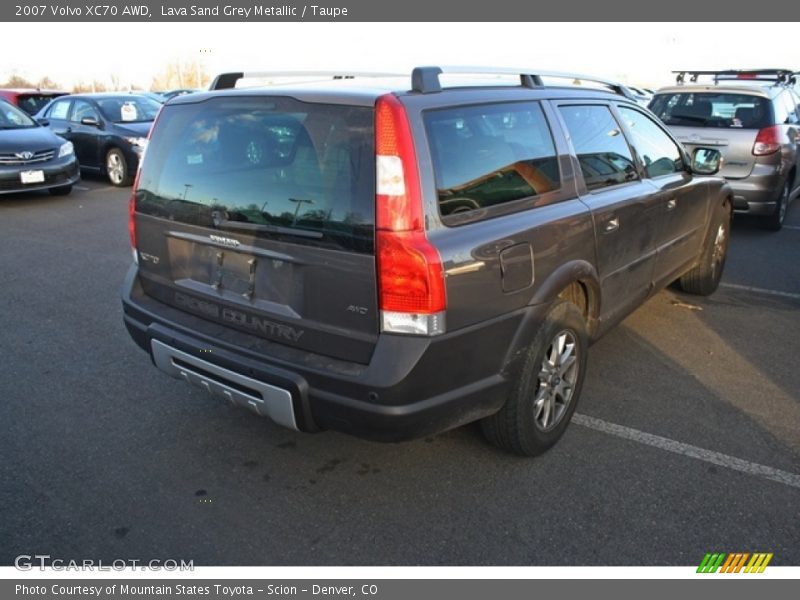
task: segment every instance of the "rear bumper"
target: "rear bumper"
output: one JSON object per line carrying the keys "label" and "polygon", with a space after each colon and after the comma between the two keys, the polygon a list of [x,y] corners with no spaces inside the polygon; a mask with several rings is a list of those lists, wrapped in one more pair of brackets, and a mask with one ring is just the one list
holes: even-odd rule
{"label": "rear bumper", "polygon": [[[500,319],[433,338],[381,335],[368,365],[340,361],[283,346],[271,354],[263,352],[263,340],[224,328],[168,306],[143,294],[133,266],[123,286],[124,322],[135,343],[148,352],[156,365],[174,377],[179,377],[288,427],[307,432],[331,429],[378,441],[402,441],[441,432],[492,414],[502,406],[510,390],[510,381],[503,373],[508,348],[525,313],[516,313]],[[265,395],[253,388],[267,385]],[[260,344],[258,353],[250,350]]]}
{"label": "rear bumper", "polygon": [[757,215],[771,215],[775,210],[776,204],[783,187],[784,177],[777,166],[766,164],[756,164],[748,177],[741,179],[727,179],[734,193],[733,207],[735,212]]}

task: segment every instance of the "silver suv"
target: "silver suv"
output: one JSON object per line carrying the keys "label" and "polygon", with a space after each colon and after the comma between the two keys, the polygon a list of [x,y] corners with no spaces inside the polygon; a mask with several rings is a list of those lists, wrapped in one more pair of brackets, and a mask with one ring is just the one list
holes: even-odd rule
{"label": "silver suv", "polygon": [[[800,154],[800,101],[793,88],[796,73],[788,69],[771,69],[744,71],[677,71],[677,86],[660,89],[648,106],[672,131],[676,138],[684,144],[690,152],[698,146],[718,148],[724,157],[720,174],[727,179],[734,191],[734,208],[736,212],[758,215],[767,229],[781,229],[790,201],[800,193],[800,180],[797,176]],[[697,83],[700,77],[711,77],[711,84]],[[685,84],[687,75],[691,83]]]}

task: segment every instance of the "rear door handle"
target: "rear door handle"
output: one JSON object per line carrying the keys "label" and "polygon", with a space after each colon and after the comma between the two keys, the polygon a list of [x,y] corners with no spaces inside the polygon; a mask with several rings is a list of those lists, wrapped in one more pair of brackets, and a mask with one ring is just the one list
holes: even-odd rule
{"label": "rear door handle", "polygon": [[615,217],[605,222],[603,233],[611,233],[615,231],[619,228],[619,217]]}
{"label": "rear door handle", "polygon": [[668,200],[666,204],[666,208],[668,211],[676,208],[677,200],[673,198]]}

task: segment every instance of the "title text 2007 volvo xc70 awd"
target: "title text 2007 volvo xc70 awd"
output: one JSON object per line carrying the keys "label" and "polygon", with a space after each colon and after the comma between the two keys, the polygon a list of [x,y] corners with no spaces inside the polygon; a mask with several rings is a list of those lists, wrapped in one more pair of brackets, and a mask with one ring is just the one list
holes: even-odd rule
{"label": "title text 2007 volvo xc70 awd", "polygon": [[678,278],[684,290],[707,295],[717,288],[727,252],[732,193],[722,179],[710,177],[719,167],[719,152],[697,147],[690,157],[649,111],[638,106],[624,86],[600,81],[607,89],[547,85],[565,74],[495,70],[488,74],[457,68],[419,67],[408,78],[344,77],[260,88],[236,88],[242,73],[219,75],[211,92],[180,97],[164,106],[154,128],[130,205],[130,230],[135,262],[123,286],[124,319],[130,333],[160,369],[299,431],[334,429],[373,439],[395,441],[427,435],[480,419],[488,439],[509,451],[532,456],[549,448],[563,433],[575,409],[586,370],[587,346],[658,290]]}

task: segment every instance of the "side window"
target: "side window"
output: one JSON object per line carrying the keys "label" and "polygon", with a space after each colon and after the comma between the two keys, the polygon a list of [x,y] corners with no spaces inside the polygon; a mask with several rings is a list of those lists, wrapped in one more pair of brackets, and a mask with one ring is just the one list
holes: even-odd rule
{"label": "side window", "polygon": [[486,208],[522,199],[536,197],[560,188],[560,173],[552,136],[539,103],[515,103],[511,104],[497,104],[429,111],[423,116],[433,161],[440,211],[443,216]]}
{"label": "side window", "polygon": [[785,91],[781,96],[781,100],[784,104],[787,115],[787,119],[785,122],[788,124],[797,124],[799,120],[798,117],[796,100],[791,91]]}
{"label": "side window", "polygon": [[651,118],[635,109],[624,107],[619,107],[619,111],[631,134],[632,144],[638,153],[645,166],[647,177],[652,178],[681,171],[685,169],[680,149],[676,144]]}
{"label": "side window", "polygon": [[578,158],[587,188],[591,191],[636,180],[638,177],[632,155],[622,132],[608,107],[599,105],[560,106],[559,108]]}
{"label": "side window", "polygon": [[772,124],[785,124],[790,122],[790,110],[786,103],[783,100],[783,94],[781,94],[772,102],[774,109],[775,118]]}
{"label": "side window", "polygon": [[67,99],[57,101],[52,105],[47,116],[52,119],[61,119],[66,120],[67,118],[69,106],[71,101]]}
{"label": "side window", "polygon": [[97,113],[91,104],[84,100],[75,100],[74,106],[70,120],[79,123],[82,119],[87,117],[97,119]]}

